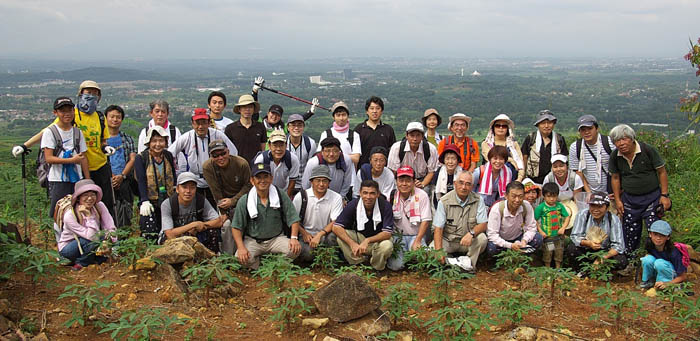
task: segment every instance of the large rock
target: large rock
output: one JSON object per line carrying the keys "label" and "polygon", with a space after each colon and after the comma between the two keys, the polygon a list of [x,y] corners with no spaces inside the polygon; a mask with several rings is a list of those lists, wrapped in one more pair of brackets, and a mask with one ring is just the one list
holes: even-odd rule
{"label": "large rock", "polygon": [[346,325],[346,329],[353,331],[362,335],[374,336],[387,333],[391,330],[391,322],[387,315],[382,312],[381,310],[377,309],[357,320],[350,322]]}
{"label": "large rock", "polygon": [[135,270],[147,271],[155,269],[157,265],[155,261],[150,257],[146,257],[141,259],[137,260],[134,266]]}
{"label": "large rock", "polygon": [[537,332],[534,328],[526,327],[517,327],[513,332],[513,339],[515,340],[530,341],[535,341],[537,337]]}
{"label": "large rock", "polygon": [[338,322],[344,322],[359,318],[377,309],[381,306],[381,301],[379,297],[373,289],[368,284],[365,280],[355,274],[347,273],[336,278],[325,286],[318,289],[312,294],[313,302],[321,314],[328,317],[332,320]]}
{"label": "large rock", "polygon": [[198,241],[196,237],[189,236],[185,236],[167,240],[162,247],[155,250],[151,256],[159,259],[168,264],[178,264],[190,261],[199,262],[203,260],[211,258],[215,256],[215,254]]}
{"label": "large rock", "polygon": [[[195,252],[194,261],[197,262],[214,257],[215,253],[208,249],[207,247],[200,243],[196,237],[188,236],[185,236],[174,239],[180,242],[185,243],[193,248]],[[167,245],[167,242],[164,244]]]}
{"label": "large rock", "polygon": [[188,291],[186,285],[179,274],[177,270],[174,269],[172,265],[166,263],[156,268],[156,273],[162,277],[166,280],[166,284],[178,290],[182,293],[187,293]]}
{"label": "large rock", "polygon": [[537,329],[537,336],[536,341],[569,341],[570,337],[562,334],[567,334],[571,336],[574,335],[566,329],[560,330],[561,334],[557,333],[553,333],[549,331],[541,329]]}

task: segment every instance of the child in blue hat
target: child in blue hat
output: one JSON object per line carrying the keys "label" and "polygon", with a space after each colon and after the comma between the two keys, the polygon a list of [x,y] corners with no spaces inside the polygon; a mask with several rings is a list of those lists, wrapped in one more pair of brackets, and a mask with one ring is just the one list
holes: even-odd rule
{"label": "child in blue hat", "polygon": [[686,281],[687,266],[684,255],[679,249],[671,240],[671,226],[665,220],[657,220],[648,228],[649,236],[645,248],[649,254],[641,259],[643,270],[641,288],[646,289],[653,287],[659,289],[663,289],[669,284],[677,284]]}

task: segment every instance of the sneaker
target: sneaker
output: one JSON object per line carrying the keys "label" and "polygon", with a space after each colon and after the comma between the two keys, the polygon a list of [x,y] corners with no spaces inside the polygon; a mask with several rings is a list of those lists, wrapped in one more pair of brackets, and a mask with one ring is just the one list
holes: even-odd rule
{"label": "sneaker", "polygon": [[576,278],[577,277],[580,279],[585,278],[583,277],[587,277],[586,276],[585,272],[581,271],[580,271],[576,274]]}
{"label": "sneaker", "polygon": [[71,270],[76,271],[80,271],[83,267],[83,266],[77,263],[71,267]]}
{"label": "sneaker", "polygon": [[655,283],[651,281],[644,281],[639,284],[639,288],[644,290],[649,289],[653,287],[654,287]]}

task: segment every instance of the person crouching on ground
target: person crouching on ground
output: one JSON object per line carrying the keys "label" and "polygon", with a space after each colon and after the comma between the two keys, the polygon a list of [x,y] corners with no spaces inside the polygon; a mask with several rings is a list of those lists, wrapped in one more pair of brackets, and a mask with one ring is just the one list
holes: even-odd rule
{"label": "person crouching on ground", "polygon": [[646,289],[653,287],[660,289],[665,289],[668,284],[678,284],[686,281],[687,267],[689,264],[688,260],[684,260],[684,256],[677,245],[672,242],[671,235],[672,230],[670,225],[664,220],[657,220],[649,227],[649,236],[645,248],[649,254],[641,259],[643,268],[641,288]]}
{"label": "person crouching on ground", "polygon": [[[77,181],[71,201],[71,209],[66,210],[63,217],[63,227],[58,244],[58,248],[60,255],[75,263],[72,269],[77,271],[91,264],[100,264],[107,259],[102,256],[96,256],[95,252],[100,244],[100,231],[113,232],[117,231],[113,219],[104,203],[101,202],[102,196],[102,189],[89,179]],[[116,242],[116,238],[112,237],[113,242]]]}

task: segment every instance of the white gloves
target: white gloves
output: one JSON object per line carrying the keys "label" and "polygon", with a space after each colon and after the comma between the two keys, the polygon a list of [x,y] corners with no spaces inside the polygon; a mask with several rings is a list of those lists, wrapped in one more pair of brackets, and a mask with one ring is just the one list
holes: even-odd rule
{"label": "white gloves", "polygon": [[149,216],[153,213],[154,209],[153,205],[149,202],[151,201],[144,201],[140,206],[140,215],[143,216]]}
{"label": "white gloves", "polygon": [[17,145],[12,148],[12,154],[14,157],[18,157],[19,156],[24,152],[26,151],[26,147],[25,147],[22,145]]}
{"label": "white gloves", "polygon": [[254,85],[252,91],[256,94],[264,83],[264,80],[262,76],[257,76],[254,81]]}
{"label": "white gloves", "polygon": [[110,146],[105,146],[104,149],[105,155],[108,156],[112,156],[116,151],[116,149],[114,147]]}
{"label": "white gloves", "polygon": [[312,100],[312,104],[309,110],[312,114],[313,113],[315,112],[315,108],[319,105],[319,101],[318,99],[314,97]]}

